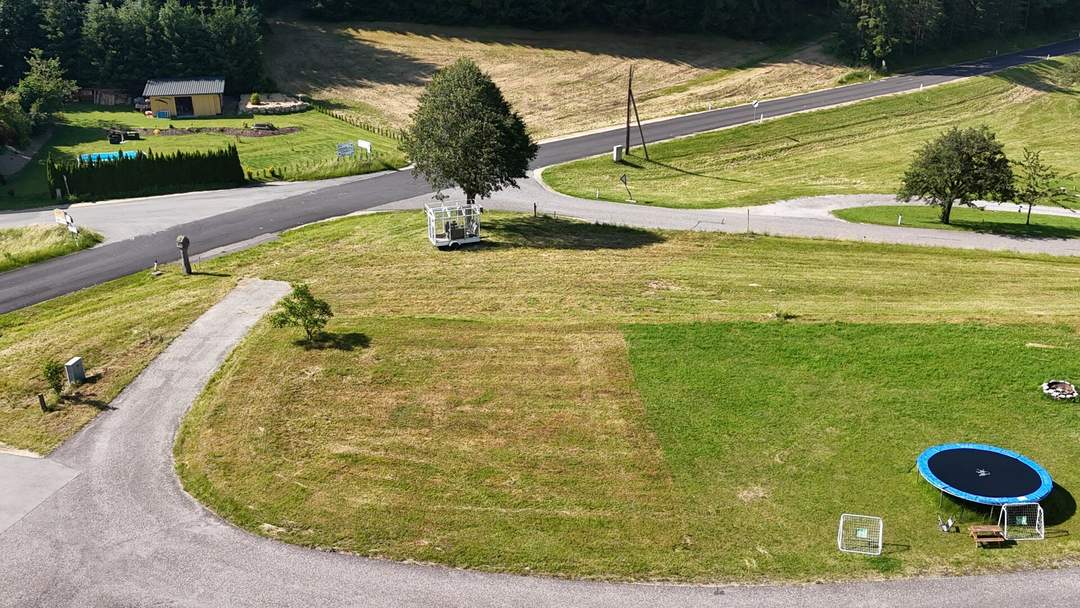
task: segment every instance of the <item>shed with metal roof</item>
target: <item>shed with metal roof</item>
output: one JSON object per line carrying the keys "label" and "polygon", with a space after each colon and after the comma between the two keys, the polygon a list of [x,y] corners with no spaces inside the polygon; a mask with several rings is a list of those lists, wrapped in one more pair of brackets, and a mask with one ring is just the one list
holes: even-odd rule
{"label": "shed with metal roof", "polygon": [[162,79],[148,80],[144,88],[143,96],[149,100],[150,110],[155,116],[164,118],[220,115],[222,111],[222,97],[225,87],[225,80],[221,78],[190,78],[188,79]]}

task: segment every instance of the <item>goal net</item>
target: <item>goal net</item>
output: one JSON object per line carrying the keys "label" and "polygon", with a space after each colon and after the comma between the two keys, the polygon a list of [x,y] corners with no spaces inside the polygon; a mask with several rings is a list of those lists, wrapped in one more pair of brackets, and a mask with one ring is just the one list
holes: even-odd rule
{"label": "goal net", "polygon": [[1004,505],[999,514],[999,524],[1002,528],[1004,537],[1009,541],[1041,540],[1045,538],[1044,519],[1044,510],[1038,503],[1016,503]]}
{"label": "goal net", "polygon": [[880,555],[882,550],[883,530],[883,520],[879,517],[846,513],[841,515],[837,536],[838,549],[843,552],[870,555]]}

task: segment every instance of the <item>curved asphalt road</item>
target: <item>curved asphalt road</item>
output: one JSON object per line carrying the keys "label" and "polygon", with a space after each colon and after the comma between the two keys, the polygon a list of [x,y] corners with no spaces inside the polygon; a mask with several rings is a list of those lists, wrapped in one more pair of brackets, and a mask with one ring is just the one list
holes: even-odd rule
{"label": "curved asphalt road", "polygon": [[[148,268],[157,260],[171,260],[176,257],[175,236],[184,233],[193,239],[192,253],[199,253],[312,222],[368,209],[430,192],[426,183],[414,180],[408,172],[400,172],[255,205],[175,227],[165,231],[107,245],[0,274],[0,314]],[[646,127],[649,140],[658,141],[753,122],[761,114],[774,117],[913,90],[999,70],[1053,56],[1080,52],[1080,38],[970,63],[761,102],[758,108],[744,105],[652,122]],[[547,142],[542,146],[533,167],[542,167],[602,153],[622,142],[622,130],[616,129]],[[235,191],[237,196],[245,196],[243,189]]]}
{"label": "curved asphalt road", "polygon": [[[0,533],[0,608],[285,607],[520,607],[524,608],[607,607],[829,608],[850,607],[957,608],[971,606],[1080,606],[1080,572],[1074,569],[982,576],[839,584],[771,586],[695,586],[608,584],[490,574],[374,560],[299,548],[248,534],[220,521],[182,491],[173,471],[171,449],[178,422],[232,348],[289,287],[282,282],[247,280],[197,320],[135,379],[97,420],[45,460],[26,461],[24,469],[39,468],[58,482]],[[19,457],[0,455],[0,469]],[[957,537],[964,550],[977,550]]]}

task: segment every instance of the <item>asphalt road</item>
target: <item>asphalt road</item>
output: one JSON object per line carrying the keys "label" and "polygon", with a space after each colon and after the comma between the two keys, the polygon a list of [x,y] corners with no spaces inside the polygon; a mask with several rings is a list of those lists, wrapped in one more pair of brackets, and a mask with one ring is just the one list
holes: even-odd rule
{"label": "asphalt road", "polygon": [[[216,518],[183,491],[173,471],[172,444],[180,420],[230,350],[289,287],[278,281],[246,280],[187,329],[131,383],[101,416],[47,459],[35,461],[49,487],[23,498],[27,505],[0,534],[0,608],[175,608],[358,607],[476,608],[499,607],[546,608],[587,607],[634,608],[842,608],[846,607],[949,608],[993,606],[1080,606],[1080,570],[1070,569],[965,577],[908,579],[899,581],[763,586],[702,586],[599,583],[504,575],[368,559],[298,547],[248,534]],[[22,476],[31,476],[35,462],[22,462]],[[978,550],[958,536],[958,550]],[[832,530],[822,531],[822,542],[831,542]],[[0,476],[0,493],[10,489]],[[0,467],[10,464],[0,453]]]}
{"label": "asphalt road", "polygon": [[[407,171],[259,204],[175,227],[169,230],[103,246],[0,274],[0,314],[152,267],[153,262],[176,259],[175,237],[182,233],[192,239],[192,253],[199,253],[312,222],[371,208],[430,192],[428,184],[414,179]],[[1016,53],[895,77],[761,102],[757,108],[745,105],[650,122],[645,129],[648,140],[657,141],[753,122],[761,116],[775,117],[912,90],[995,71],[1053,56],[1080,52],[1080,38]],[[622,130],[616,129],[543,143],[533,167],[540,167],[603,153],[622,142]],[[244,190],[237,190],[237,196],[244,196]]]}

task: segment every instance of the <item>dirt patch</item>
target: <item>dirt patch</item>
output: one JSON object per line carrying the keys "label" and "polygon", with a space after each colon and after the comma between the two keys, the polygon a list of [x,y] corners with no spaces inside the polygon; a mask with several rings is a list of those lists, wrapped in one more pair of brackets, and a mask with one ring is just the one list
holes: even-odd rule
{"label": "dirt patch", "polygon": [[768,492],[760,486],[755,485],[741,489],[737,494],[738,499],[745,503],[751,503],[768,497]]}

